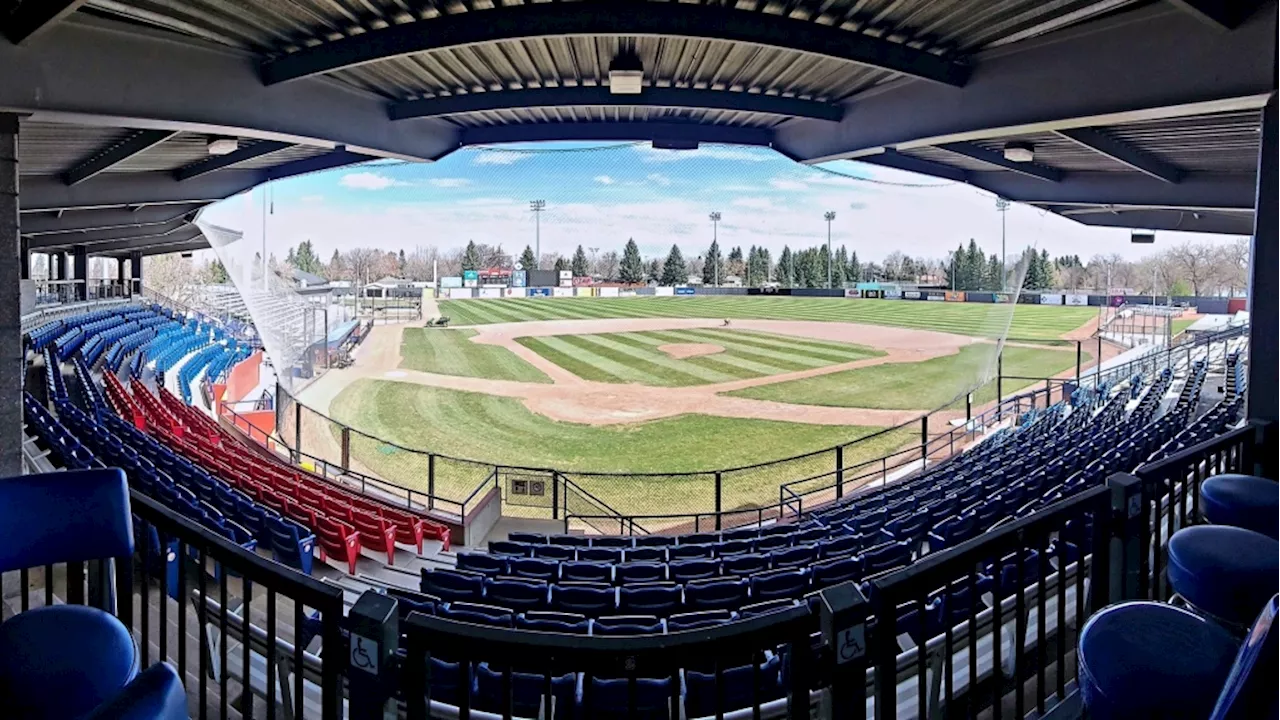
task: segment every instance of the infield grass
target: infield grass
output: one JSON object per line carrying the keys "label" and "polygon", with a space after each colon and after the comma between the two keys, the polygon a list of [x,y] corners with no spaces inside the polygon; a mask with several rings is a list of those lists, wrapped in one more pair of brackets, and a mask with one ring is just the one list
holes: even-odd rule
{"label": "infield grass", "polygon": [[[757,332],[715,329],[678,330],[530,337],[517,338],[519,343],[584,379],[602,382],[674,387],[724,382],[822,367],[885,355],[882,351],[854,344],[817,340]],[[713,354],[677,359],[659,348],[665,344],[716,344],[725,350]]]}
{"label": "infield grass", "polygon": [[469,329],[447,329],[405,328],[402,340],[400,368],[440,374],[527,382],[550,383],[551,379],[541,371],[504,347],[475,343],[470,340],[477,332]]}
{"label": "infield grass", "polygon": [[[995,345],[982,343],[964,347],[956,354],[914,363],[889,363],[745,389],[726,393],[733,396],[809,405],[890,409],[910,409],[931,410],[949,403],[988,373],[995,374]],[[1075,367],[1076,355],[1070,351],[1005,346],[1002,372],[1007,376],[1048,377]],[[974,393],[974,402],[980,404],[995,400],[996,384],[990,381]],[[1002,390],[1007,394],[1029,386],[1036,381],[1005,378]],[[1082,356],[1082,362],[1090,361],[1091,355]]]}
{"label": "infield grass", "polygon": [[[742,466],[815,451],[874,434],[878,427],[815,425],[765,420],[726,418],[692,414],[634,424],[595,426],[554,421],[527,410],[519,400],[393,381],[361,379],[344,389],[330,405],[334,419],[385,441],[380,442],[352,433],[352,458],[387,480],[426,491],[426,456],[399,449],[386,443],[505,465],[607,472],[690,472]],[[709,473],[688,477],[653,478],[573,476],[574,481],[619,512],[646,514],[708,512],[714,507],[713,476]],[[782,465],[731,473],[724,478],[724,509],[776,503],[779,483],[832,471],[835,453],[828,452]],[[489,466],[436,458],[435,469],[436,493],[461,501],[489,475]],[[845,466],[884,456],[911,442],[918,430],[909,428],[886,433],[845,448]]]}
{"label": "infield grass", "polygon": [[457,325],[546,320],[648,317],[805,320],[861,323],[941,331],[972,336],[995,337],[1004,335],[1007,326],[1009,338],[1052,339],[1081,326],[1097,315],[1096,308],[1083,307],[926,302],[921,301],[788,297],[695,296],[689,297],[581,298],[528,298],[445,300],[440,302],[441,312]]}

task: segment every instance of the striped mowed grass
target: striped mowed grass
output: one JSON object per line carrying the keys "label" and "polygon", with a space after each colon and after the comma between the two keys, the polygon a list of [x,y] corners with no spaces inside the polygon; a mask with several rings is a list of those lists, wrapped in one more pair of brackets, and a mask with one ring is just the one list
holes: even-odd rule
{"label": "striped mowed grass", "polygon": [[[591,381],[673,387],[710,384],[816,368],[885,355],[881,350],[853,344],[818,340],[751,331],[715,329],[684,329],[679,330],[527,337],[517,338],[517,342],[578,376]],[[672,357],[662,346],[680,344],[709,344],[723,347],[723,352],[684,358]]]}
{"label": "striped mowed grass", "polygon": [[1096,309],[1085,307],[928,302],[900,300],[788,297],[696,296],[684,297],[588,298],[523,298],[448,300],[440,302],[441,312],[458,325],[547,320],[654,317],[803,320],[860,323],[929,330],[984,337],[1005,336],[1026,339],[1052,339],[1081,326],[1097,315]]}
{"label": "striped mowed grass", "polygon": [[439,374],[505,380],[546,383],[552,382],[544,373],[504,347],[474,343],[471,339],[477,334],[474,329],[407,328],[402,335],[400,368]]}

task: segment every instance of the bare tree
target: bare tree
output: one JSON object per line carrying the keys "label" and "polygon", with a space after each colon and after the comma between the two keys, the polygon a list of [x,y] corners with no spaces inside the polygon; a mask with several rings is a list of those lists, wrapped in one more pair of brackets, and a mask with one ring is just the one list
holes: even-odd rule
{"label": "bare tree", "polygon": [[435,263],[439,256],[438,250],[433,246],[422,247],[420,246],[406,256],[404,273],[408,279],[416,281],[425,281],[433,279],[432,275]]}
{"label": "bare tree", "polygon": [[1193,295],[1200,296],[1202,290],[1211,286],[1219,270],[1215,258],[1216,254],[1212,245],[1204,243],[1184,243],[1168,250],[1166,254],[1179,272],[1181,279],[1185,279],[1190,284]]}
{"label": "bare tree", "polygon": [[597,264],[596,272],[603,280],[608,281],[617,280],[620,267],[620,260],[618,252],[614,251],[609,251],[601,255]]}
{"label": "bare tree", "polygon": [[381,251],[371,248],[362,247],[351,249],[344,254],[344,265],[352,278],[357,296],[359,295],[361,286],[377,278],[371,276],[375,272],[374,267],[382,255]]}
{"label": "bare tree", "polygon": [[1249,278],[1248,274],[1250,258],[1250,247],[1249,240],[1245,238],[1238,238],[1218,248],[1216,263],[1219,269],[1219,283],[1228,289],[1228,296],[1235,296],[1237,289],[1242,291],[1248,287]]}
{"label": "bare tree", "polygon": [[185,304],[191,303],[201,282],[190,258],[184,258],[181,254],[171,253],[144,257],[143,262],[143,276],[148,287],[169,298]]}

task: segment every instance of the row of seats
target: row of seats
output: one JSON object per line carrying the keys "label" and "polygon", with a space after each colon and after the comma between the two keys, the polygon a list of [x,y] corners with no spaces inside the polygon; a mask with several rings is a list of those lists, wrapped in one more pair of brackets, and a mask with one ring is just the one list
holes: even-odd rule
{"label": "row of seats", "polygon": [[116,308],[111,308],[85,312],[65,318],[56,319],[29,331],[26,335],[28,346],[36,352],[40,352],[53,343],[70,329],[102,319],[113,316],[118,313]]}

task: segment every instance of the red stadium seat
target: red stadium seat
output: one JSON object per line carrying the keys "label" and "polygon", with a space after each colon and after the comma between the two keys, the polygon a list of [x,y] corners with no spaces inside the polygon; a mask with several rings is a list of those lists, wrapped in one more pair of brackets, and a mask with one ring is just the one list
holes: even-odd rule
{"label": "red stadium seat", "polygon": [[329,555],[347,562],[349,573],[354,575],[356,571],[356,563],[360,553],[361,541],[360,535],[350,525],[325,517],[320,517],[315,527],[315,532],[321,560],[325,561]]}
{"label": "red stadium seat", "polygon": [[379,516],[353,509],[352,513],[354,527],[360,535],[363,545],[373,550],[381,551],[385,550],[388,557],[388,565],[394,565],[396,531],[395,527],[388,524]]}

